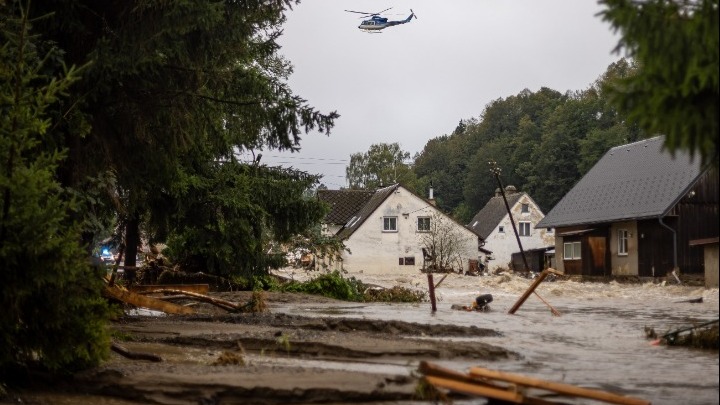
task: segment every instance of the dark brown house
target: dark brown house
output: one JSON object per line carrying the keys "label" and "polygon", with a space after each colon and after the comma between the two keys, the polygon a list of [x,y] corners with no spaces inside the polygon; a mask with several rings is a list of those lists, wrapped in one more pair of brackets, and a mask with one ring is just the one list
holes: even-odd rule
{"label": "dark brown house", "polygon": [[718,236],[718,174],[716,169],[701,167],[699,158],[693,159],[686,153],[678,152],[673,156],[662,148],[664,137],[656,137],[610,149],[596,164],[558,203],[536,227],[555,228],[556,240],[556,268],[570,275],[663,277],[677,268],[681,273],[702,275],[704,271],[704,253],[702,247],[692,246],[689,241]]}

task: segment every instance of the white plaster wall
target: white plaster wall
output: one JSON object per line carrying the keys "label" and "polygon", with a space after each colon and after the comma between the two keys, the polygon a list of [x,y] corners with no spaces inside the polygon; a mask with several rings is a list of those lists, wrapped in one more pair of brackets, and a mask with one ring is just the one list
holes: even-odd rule
{"label": "white plaster wall", "polygon": [[[544,228],[536,228],[537,223],[544,218],[544,215],[535,202],[525,193],[511,209],[517,230],[520,231],[519,222],[531,222],[530,236],[520,236],[520,241],[524,250],[528,250],[553,246],[555,245],[555,232],[549,232]],[[509,216],[505,215],[486,240],[484,248],[493,252],[492,257],[494,258],[488,264],[489,269],[493,270],[501,268],[508,269],[512,254],[520,251],[515,234],[513,230],[512,223]],[[522,213],[522,204],[529,204],[529,213]],[[504,233],[499,232],[500,227],[504,227]]]}
{"label": "white plaster wall", "polygon": [[[453,221],[428,203],[400,186],[397,191],[387,198],[375,211],[345,242],[351,253],[343,253],[343,268],[349,273],[379,274],[394,273],[399,275],[406,274],[415,274],[422,269],[423,263],[422,244],[421,240],[423,233],[417,231],[417,217],[431,217],[435,214],[441,215],[448,221]],[[460,224],[453,222],[463,236],[461,251],[463,270],[467,271],[469,259],[478,260],[478,239],[477,235]],[[398,232],[383,232],[383,219],[387,216],[397,216]],[[399,257],[415,257],[415,266],[399,265]]]}
{"label": "white plaster wall", "polygon": [[[625,221],[621,222],[613,223],[610,228],[610,240],[609,245],[611,265],[611,275],[638,275],[638,244],[637,221]],[[618,254],[618,229],[626,229],[628,232],[628,254],[623,256]]]}

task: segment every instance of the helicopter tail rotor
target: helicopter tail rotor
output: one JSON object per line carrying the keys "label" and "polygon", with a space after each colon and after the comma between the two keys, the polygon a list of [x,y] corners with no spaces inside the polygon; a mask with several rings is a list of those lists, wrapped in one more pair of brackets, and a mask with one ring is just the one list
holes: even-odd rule
{"label": "helicopter tail rotor", "polygon": [[417,17],[413,10],[411,9],[410,9],[412,17],[415,17],[413,18],[417,19]]}

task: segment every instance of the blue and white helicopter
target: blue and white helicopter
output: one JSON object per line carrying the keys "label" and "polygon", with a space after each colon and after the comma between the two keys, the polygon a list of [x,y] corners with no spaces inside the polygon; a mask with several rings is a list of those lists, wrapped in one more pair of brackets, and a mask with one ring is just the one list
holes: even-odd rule
{"label": "blue and white helicopter", "polygon": [[347,12],[362,14],[364,15],[359,18],[365,18],[358,27],[360,29],[367,32],[378,32],[385,28],[410,22],[413,17],[417,18],[412,10],[410,15],[405,20],[389,21],[388,18],[379,15],[393,8],[392,7],[376,13],[363,12],[348,10],[344,10]]}

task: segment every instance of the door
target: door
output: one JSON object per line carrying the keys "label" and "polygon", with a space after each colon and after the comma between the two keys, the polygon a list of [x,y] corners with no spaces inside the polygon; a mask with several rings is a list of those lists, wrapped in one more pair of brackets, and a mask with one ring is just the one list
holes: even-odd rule
{"label": "door", "polygon": [[586,270],[588,275],[595,276],[605,276],[606,274],[607,237],[592,236],[587,238],[590,255],[589,259],[586,263]]}

